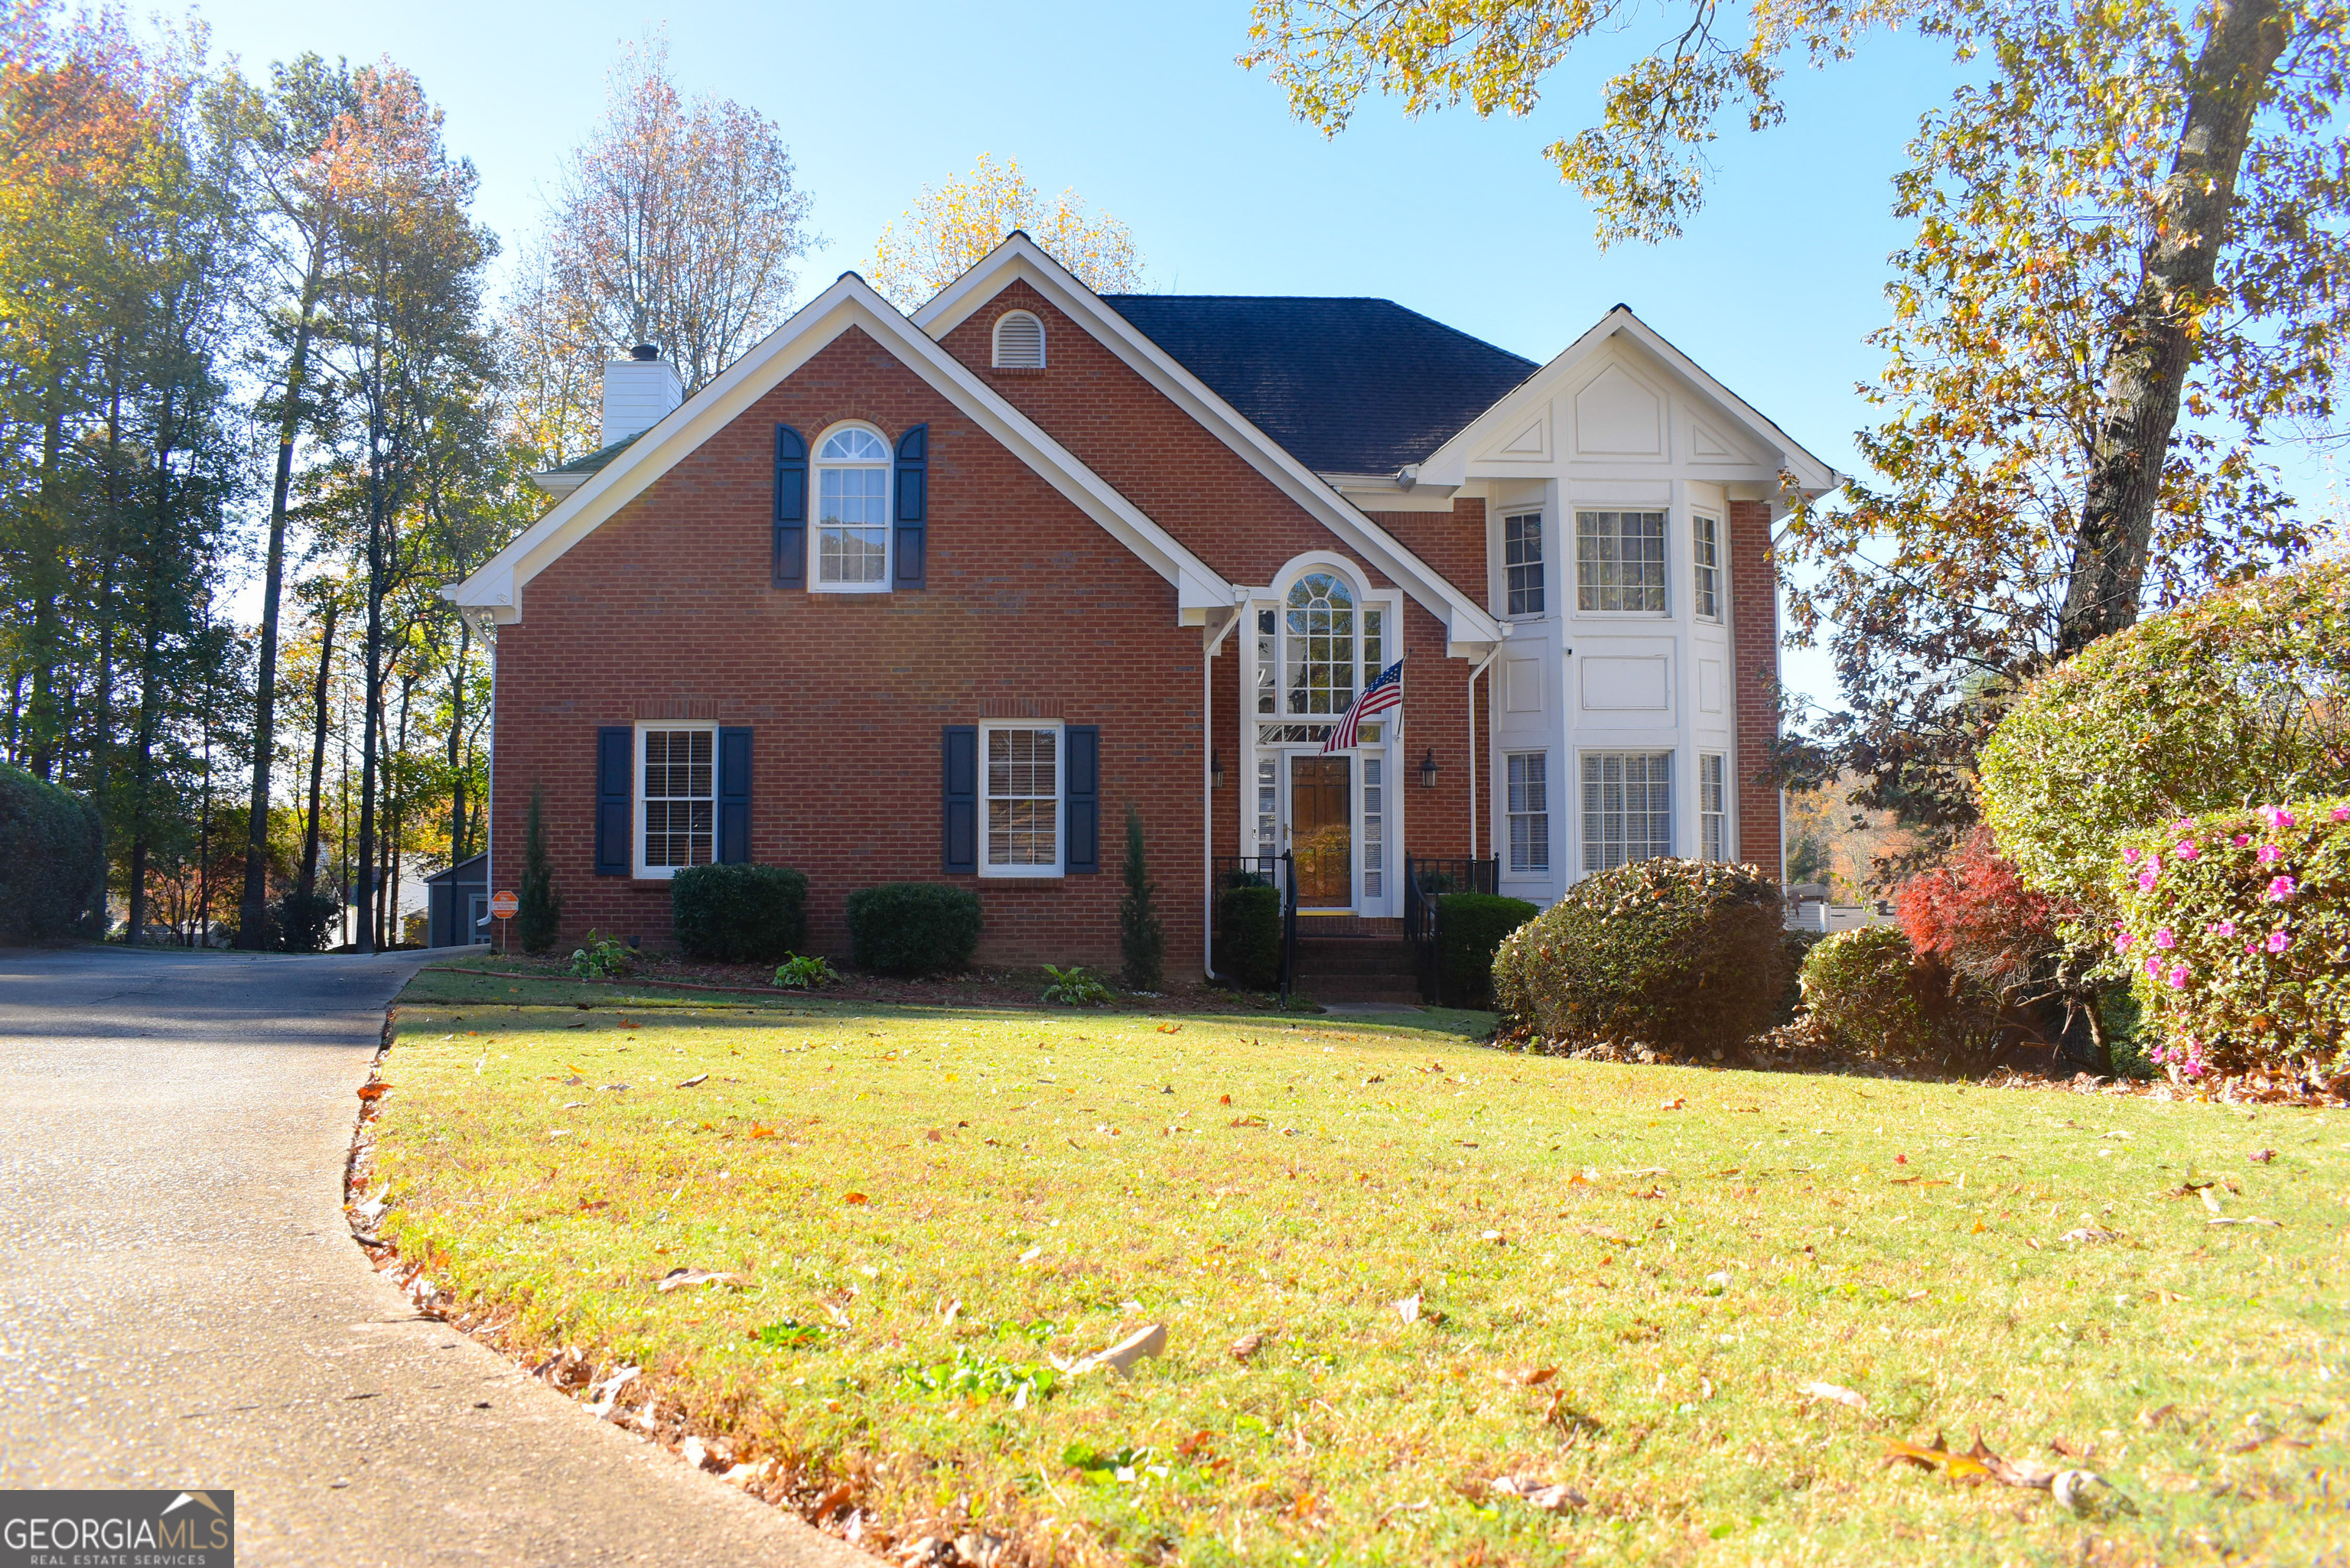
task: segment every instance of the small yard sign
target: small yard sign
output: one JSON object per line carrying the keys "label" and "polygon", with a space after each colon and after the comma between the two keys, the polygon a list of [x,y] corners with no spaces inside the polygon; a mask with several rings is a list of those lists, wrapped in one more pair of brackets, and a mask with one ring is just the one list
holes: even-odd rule
{"label": "small yard sign", "polygon": [[516,894],[510,890],[500,890],[494,894],[490,901],[491,914],[501,922],[499,950],[503,952],[510,950],[505,936],[504,923],[518,911],[519,902]]}

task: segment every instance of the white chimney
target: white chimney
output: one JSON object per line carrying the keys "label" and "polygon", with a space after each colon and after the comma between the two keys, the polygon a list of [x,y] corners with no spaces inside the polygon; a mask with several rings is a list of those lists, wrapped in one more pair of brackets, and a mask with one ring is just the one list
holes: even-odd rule
{"label": "white chimney", "polygon": [[654,345],[639,344],[631,348],[629,359],[608,361],[605,367],[600,444],[606,446],[649,430],[682,403],[682,385],[673,366],[662,359]]}

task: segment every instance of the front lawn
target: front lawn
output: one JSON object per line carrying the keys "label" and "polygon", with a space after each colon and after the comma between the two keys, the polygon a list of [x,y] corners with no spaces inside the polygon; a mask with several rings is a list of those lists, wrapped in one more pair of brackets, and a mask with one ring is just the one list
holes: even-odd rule
{"label": "front lawn", "polygon": [[[655,1397],[808,1501],[858,1520],[866,1545],[993,1532],[1036,1562],[1546,1563],[1565,1560],[1842,1563],[2338,1561],[2345,1549],[2342,1239],[2350,1147],[2332,1114],[1523,1057],[1387,1022],[743,1002],[426,971],[401,1000],[369,1180],[390,1189],[383,1231],[467,1319],[535,1359],[576,1345],[596,1372],[641,1366],[613,1403],[617,1418]],[[2104,1474],[2139,1511],[2096,1522],[2030,1490],[1887,1463],[1888,1440],[1931,1440]],[[1054,1367],[1162,1323],[1166,1352],[1121,1376]],[[735,1277],[663,1293],[656,1282],[682,1266]],[[1560,1511],[1494,1490],[1504,1477]]]}

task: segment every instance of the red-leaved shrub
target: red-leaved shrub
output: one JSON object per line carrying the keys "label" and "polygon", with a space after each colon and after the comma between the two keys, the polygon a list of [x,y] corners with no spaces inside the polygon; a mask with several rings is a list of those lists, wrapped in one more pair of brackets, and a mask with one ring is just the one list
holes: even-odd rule
{"label": "red-leaved shrub", "polygon": [[1901,929],[1918,952],[1931,957],[1954,972],[2014,1002],[2043,992],[2066,946],[2060,928],[2069,911],[2060,900],[2025,887],[2012,864],[2000,853],[1989,828],[1978,828],[1938,865],[1910,879],[1896,897],[1896,914]]}

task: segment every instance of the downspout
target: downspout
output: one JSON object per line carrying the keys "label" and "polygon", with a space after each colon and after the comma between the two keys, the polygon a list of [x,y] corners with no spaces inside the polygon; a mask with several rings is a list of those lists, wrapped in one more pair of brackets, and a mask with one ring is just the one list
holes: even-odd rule
{"label": "downspout", "polygon": [[1479,676],[1485,673],[1502,650],[1498,642],[1490,654],[1470,672],[1467,684],[1469,756],[1470,860],[1478,860],[1477,850],[1479,811],[1477,760],[1479,746],[1474,699],[1475,682]]}
{"label": "downspout", "polygon": [[1216,803],[1213,797],[1211,762],[1214,753],[1212,738],[1212,663],[1233,628],[1244,618],[1237,607],[1211,639],[1203,629],[1202,689],[1202,735],[1201,776],[1203,812],[1202,972],[1210,981],[1216,978],[1212,964],[1212,929],[1215,895],[1213,842]]}

